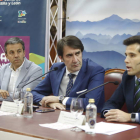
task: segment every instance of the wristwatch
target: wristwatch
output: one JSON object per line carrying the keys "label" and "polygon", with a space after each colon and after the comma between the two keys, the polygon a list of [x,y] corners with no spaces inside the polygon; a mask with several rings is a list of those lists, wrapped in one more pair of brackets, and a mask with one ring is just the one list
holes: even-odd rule
{"label": "wristwatch", "polygon": [[135,113],[131,113],[131,120],[132,122],[136,122],[136,114]]}
{"label": "wristwatch", "polygon": [[65,96],[61,95],[59,97],[59,103],[62,103],[64,99],[64,97]]}

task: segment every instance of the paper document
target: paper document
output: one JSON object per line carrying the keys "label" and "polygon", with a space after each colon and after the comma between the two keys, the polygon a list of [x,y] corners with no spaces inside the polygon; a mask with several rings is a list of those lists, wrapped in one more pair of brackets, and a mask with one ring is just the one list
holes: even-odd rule
{"label": "paper document", "polygon": [[[99,133],[109,135],[115,134],[120,132],[135,128],[137,127],[137,126],[122,124],[110,123],[102,122],[98,122],[100,123],[96,123],[95,129],[92,131],[96,131],[94,132]],[[86,125],[78,126],[80,128],[86,131],[87,129],[88,131],[89,127],[87,123]]]}
{"label": "paper document", "polygon": [[61,130],[64,129],[68,129],[76,126],[69,124],[65,124],[57,122],[56,123],[52,123],[42,124],[38,124],[43,127],[47,127],[53,129]]}
{"label": "paper document", "polygon": [[61,111],[57,122],[55,123],[40,124],[39,125],[43,127],[47,127],[53,129],[61,130],[64,129],[68,129],[76,126],[77,125],[82,125],[84,122],[85,116],[83,115],[81,115],[77,120],[72,113],[64,111]]}
{"label": "paper document", "polygon": [[0,116],[7,115],[11,115],[15,113],[13,113],[1,111],[0,112]]}

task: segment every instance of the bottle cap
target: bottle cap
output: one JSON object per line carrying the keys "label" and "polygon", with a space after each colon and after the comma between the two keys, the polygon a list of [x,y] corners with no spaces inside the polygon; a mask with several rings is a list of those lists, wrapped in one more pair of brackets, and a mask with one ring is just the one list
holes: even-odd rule
{"label": "bottle cap", "polygon": [[26,91],[31,91],[31,88],[27,88]]}
{"label": "bottle cap", "polygon": [[94,103],[96,101],[93,99],[89,99],[89,103]]}

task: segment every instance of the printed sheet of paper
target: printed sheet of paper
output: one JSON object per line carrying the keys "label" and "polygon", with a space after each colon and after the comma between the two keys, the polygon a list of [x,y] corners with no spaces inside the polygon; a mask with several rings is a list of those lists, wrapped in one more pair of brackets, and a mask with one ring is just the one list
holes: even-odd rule
{"label": "printed sheet of paper", "polygon": [[64,111],[61,111],[57,122],[56,123],[44,124],[38,124],[43,127],[47,127],[53,129],[61,130],[64,129],[68,129],[76,126],[77,125],[82,125],[83,124],[85,120],[85,116],[83,115],[81,115],[77,120],[72,113]]}
{"label": "printed sheet of paper", "polygon": [[55,123],[43,124],[39,124],[40,126],[49,128],[54,129],[60,130],[64,129],[68,129],[76,126],[69,124],[65,124],[57,122]]}
{"label": "printed sheet of paper", "polygon": [[6,112],[0,111],[0,116],[7,115],[11,115],[16,113],[14,113]]}
{"label": "printed sheet of paper", "polygon": [[[123,124],[109,123],[103,122],[99,122],[100,123],[96,123],[95,129],[93,129],[93,132],[98,133],[109,135],[115,134],[120,132],[132,129],[138,127],[136,126]],[[90,128],[89,127],[87,123],[86,125],[81,126],[77,126],[80,128],[86,131]]]}
{"label": "printed sheet of paper", "polygon": [[59,116],[58,121],[60,123],[66,124],[77,125],[81,125],[85,123],[85,116],[84,115],[80,115],[77,120],[73,113],[64,111],[61,111]]}
{"label": "printed sheet of paper", "polygon": [[[13,102],[5,101],[3,101],[1,107],[1,111],[13,113],[16,113],[17,111],[17,104]],[[19,106],[19,109],[18,110],[20,115],[22,112],[24,104],[23,106],[22,102]]]}

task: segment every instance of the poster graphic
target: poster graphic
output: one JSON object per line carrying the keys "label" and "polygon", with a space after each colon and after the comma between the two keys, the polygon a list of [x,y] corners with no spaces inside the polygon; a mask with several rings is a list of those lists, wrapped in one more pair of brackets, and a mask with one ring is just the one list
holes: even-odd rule
{"label": "poster graphic", "polygon": [[[10,36],[29,37],[29,53],[28,51],[29,60],[33,61],[33,62],[42,67],[43,71],[44,71],[45,54],[44,49],[45,51],[45,39],[46,19],[46,1],[48,0],[3,0],[1,1],[0,2],[0,36],[3,37]],[[0,41],[4,42],[3,40]],[[2,45],[1,45],[2,47],[4,46]]]}
{"label": "poster graphic", "polygon": [[134,35],[140,35],[140,17],[138,13],[140,13],[140,9],[138,5],[140,5],[140,1],[139,0],[135,0],[135,2],[132,0],[122,0],[118,1],[114,0],[81,0],[80,2],[77,0],[68,0],[67,3],[67,17],[69,17],[66,22],[66,35],[74,35],[81,39],[82,42],[85,48],[83,55],[84,58],[90,58],[90,59],[104,67],[106,70],[112,68],[117,68],[126,69],[124,61],[125,59],[125,52],[126,46],[123,45],[123,40]]}

